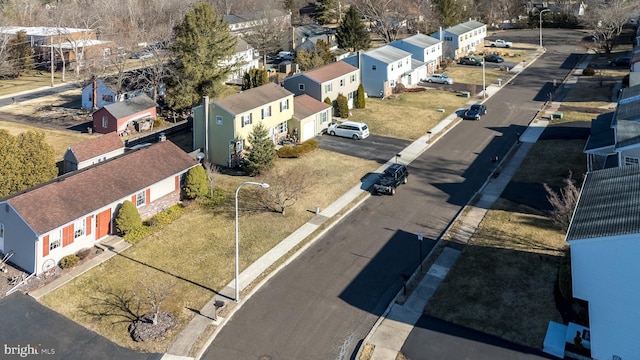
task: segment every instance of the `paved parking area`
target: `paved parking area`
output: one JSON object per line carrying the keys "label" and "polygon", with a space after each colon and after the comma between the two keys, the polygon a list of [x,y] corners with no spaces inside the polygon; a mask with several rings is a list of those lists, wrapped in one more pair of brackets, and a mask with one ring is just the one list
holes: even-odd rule
{"label": "paved parking area", "polygon": [[[318,138],[320,148],[364,159],[376,161],[383,164],[394,157],[399,152],[409,145],[410,141],[399,139],[375,135],[371,135],[365,139],[361,140],[356,140],[325,134]],[[344,164],[340,164],[342,167]]]}

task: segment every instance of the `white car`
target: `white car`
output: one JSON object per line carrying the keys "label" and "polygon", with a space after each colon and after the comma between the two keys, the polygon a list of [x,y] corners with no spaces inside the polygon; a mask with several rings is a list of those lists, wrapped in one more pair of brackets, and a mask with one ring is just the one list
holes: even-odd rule
{"label": "white car", "polygon": [[327,134],[334,136],[338,136],[351,138],[355,140],[359,140],[369,137],[369,132],[368,127],[365,123],[349,121],[344,122],[340,123],[335,122],[330,124],[327,130]]}
{"label": "white car", "polygon": [[433,74],[428,77],[426,81],[430,83],[450,84],[448,85],[450,85],[454,83],[453,79],[443,74]]}

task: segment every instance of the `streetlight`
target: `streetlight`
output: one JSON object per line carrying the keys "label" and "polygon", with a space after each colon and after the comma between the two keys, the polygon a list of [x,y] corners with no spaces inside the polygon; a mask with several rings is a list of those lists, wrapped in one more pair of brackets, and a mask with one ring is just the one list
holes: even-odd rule
{"label": "streetlight", "polygon": [[552,11],[549,9],[544,9],[539,12],[539,45],[541,49],[543,47],[542,28],[542,14],[545,12]]}
{"label": "streetlight", "polygon": [[485,61],[483,58],[482,63],[482,67],[483,87],[483,99],[486,98],[486,85],[485,68]]}
{"label": "streetlight", "polygon": [[255,185],[260,186],[263,188],[269,188],[269,184],[265,183],[255,182],[247,181],[249,182],[244,182],[239,185],[238,186],[235,193],[235,299],[234,299],[236,303],[239,302],[239,286],[238,282],[239,274],[239,241],[238,218],[238,195],[240,188],[246,185]]}

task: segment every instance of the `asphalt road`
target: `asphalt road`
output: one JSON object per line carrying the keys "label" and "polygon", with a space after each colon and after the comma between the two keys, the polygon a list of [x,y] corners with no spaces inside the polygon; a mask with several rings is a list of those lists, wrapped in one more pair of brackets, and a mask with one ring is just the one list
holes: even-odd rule
{"label": "asphalt road", "polygon": [[[441,233],[489,176],[495,165],[490,159],[496,155],[503,157],[547,99],[553,79],[562,80],[579,57],[570,55],[574,48],[566,45],[571,37],[580,37],[575,31],[545,29],[545,36],[554,39],[544,41],[549,51],[504,89],[487,101],[489,112],[481,121],[467,121],[460,123],[408,167],[411,173],[409,184],[402,186],[395,196],[375,196],[369,198],[276,275],[252,297],[246,300],[242,307],[224,327],[204,354],[203,359],[351,359],[368,332],[402,285],[402,275],[412,273],[418,265],[418,246],[416,233],[424,233],[423,254],[427,253]],[[506,40],[538,43],[538,30],[505,33]],[[424,359],[429,358],[429,345],[424,345]]]}
{"label": "asphalt road", "polygon": [[20,102],[39,98],[52,95],[71,90],[76,89],[80,86],[72,82],[67,84],[60,85],[53,87],[44,89],[37,91],[27,93],[20,95],[9,96],[4,98],[0,98],[0,107],[10,105],[14,102]]}

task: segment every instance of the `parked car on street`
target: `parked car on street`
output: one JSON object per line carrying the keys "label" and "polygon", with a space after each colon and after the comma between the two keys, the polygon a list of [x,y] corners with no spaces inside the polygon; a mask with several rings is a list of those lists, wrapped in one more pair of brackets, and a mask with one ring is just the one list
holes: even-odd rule
{"label": "parked car on street", "polygon": [[629,67],[630,66],[631,58],[629,57],[617,57],[609,62],[611,66]]}
{"label": "parked car on street", "polygon": [[505,61],[504,60],[503,58],[499,56],[494,54],[492,54],[484,56],[484,61],[497,63],[501,63]]}
{"label": "parked car on street", "polygon": [[494,47],[511,48],[513,45],[513,43],[502,39],[498,39],[494,41],[490,41],[489,44],[490,47]]}
{"label": "parked car on street", "polygon": [[394,195],[397,187],[401,184],[406,184],[408,180],[409,173],[405,165],[396,163],[390,165],[380,176],[377,181],[374,185],[374,189],[375,193],[380,194],[385,194]]}
{"label": "parked car on street", "polygon": [[369,137],[369,131],[368,127],[365,123],[349,121],[346,121],[341,123],[331,123],[327,129],[327,134],[334,136],[338,136],[351,138],[355,140],[360,140]]}
{"label": "parked car on street", "polygon": [[278,58],[284,60],[294,60],[295,58],[295,54],[294,52],[282,51],[278,53]]}
{"label": "parked car on street", "polygon": [[461,57],[458,61],[458,63],[464,65],[468,65],[481,66],[483,61],[478,58],[471,56],[463,56],[465,57]]}
{"label": "parked car on street", "polygon": [[469,109],[464,112],[462,118],[465,120],[480,120],[482,115],[486,115],[487,113],[487,107],[483,104],[473,104]]}
{"label": "parked car on street", "polygon": [[436,83],[452,85],[454,83],[453,79],[443,74],[431,74],[426,80],[427,82],[432,83]]}

